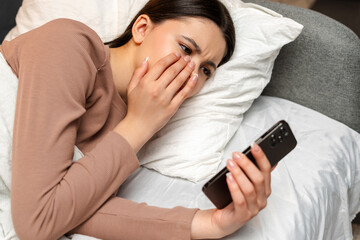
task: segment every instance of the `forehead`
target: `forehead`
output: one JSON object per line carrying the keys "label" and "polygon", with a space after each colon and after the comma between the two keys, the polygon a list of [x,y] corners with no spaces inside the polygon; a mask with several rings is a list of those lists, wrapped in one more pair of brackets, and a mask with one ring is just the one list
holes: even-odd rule
{"label": "forehead", "polygon": [[225,54],[226,44],[223,34],[221,30],[214,22],[210,20],[205,18],[195,17],[182,17],[184,18],[167,20],[160,24],[159,27],[166,31],[170,32],[175,36],[179,38],[187,37],[193,39],[201,49],[202,51],[201,55],[205,58],[213,60],[215,64],[219,64]]}

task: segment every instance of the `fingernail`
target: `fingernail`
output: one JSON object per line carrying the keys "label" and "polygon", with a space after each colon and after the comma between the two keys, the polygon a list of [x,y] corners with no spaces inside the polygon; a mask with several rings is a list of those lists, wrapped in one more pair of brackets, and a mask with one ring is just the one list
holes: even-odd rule
{"label": "fingernail", "polygon": [[257,145],[259,144],[257,144],[254,142],[253,141],[252,148],[255,152],[259,152],[260,150],[259,146]]}
{"label": "fingernail", "polygon": [[240,153],[236,152],[235,151],[234,156],[237,160],[241,160],[242,156]]}
{"label": "fingernail", "polygon": [[174,53],[176,57],[180,57],[182,55],[178,52]]}
{"label": "fingernail", "polygon": [[192,61],[188,64],[190,68],[194,69],[195,65],[196,64]]}
{"label": "fingernail", "polygon": [[191,81],[195,82],[195,84],[198,78],[198,74],[196,73],[192,73],[192,76]]}
{"label": "fingernail", "polygon": [[234,164],[233,160],[229,159],[228,162],[229,162],[229,166],[232,168],[235,167],[235,162]]}
{"label": "fingernail", "polygon": [[226,172],[226,176],[232,183],[234,180],[234,179],[231,173],[232,172],[228,172],[227,174]]}
{"label": "fingernail", "polygon": [[148,62],[149,58],[150,57],[145,57],[147,58],[143,61],[142,65],[144,65]]}
{"label": "fingernail", "polygon": [[184,59],[186,62],[190,62],[191,58],[190,56],[186,55],[184,58]]}

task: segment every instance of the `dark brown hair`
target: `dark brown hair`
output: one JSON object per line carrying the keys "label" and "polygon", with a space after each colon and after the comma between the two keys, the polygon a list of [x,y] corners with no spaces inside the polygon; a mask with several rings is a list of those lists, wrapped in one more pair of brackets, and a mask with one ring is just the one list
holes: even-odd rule
{"label": "dark brown hair", "polygon": [[127,43],[132,37],[132,27],[139,16],[143,14],[148,15],[151,20],[155,25],[169,19],[179,19],[183,17],[201,17],[209,19],[215,23],[221,30],[226,42],[226,52],[219,65],[220,66],[229,60],[233,53],[235,46],[235,32],[233,23],[230,14],[224,5],[217,0],[150,0],[137,14],[128,26],[122,35],[112,41],[105,43],[111,48],[119,47]]}

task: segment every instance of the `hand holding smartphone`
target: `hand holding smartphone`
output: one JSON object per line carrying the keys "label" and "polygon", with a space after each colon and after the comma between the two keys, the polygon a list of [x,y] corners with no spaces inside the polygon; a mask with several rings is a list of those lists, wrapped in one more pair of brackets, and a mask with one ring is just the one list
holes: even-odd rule
{"label": "hand holding smartphone", "polygon": [[[292,150],[294,149],[297,144],[297,142],[290,128],[289,124],[286,121],[282,120],[278,122],[259,138],[255,142],[260,146],[262,150],[265,154],[270,162],[271,166],[273,167],[286,155]],[[226,180],[226,175],[229,171],[225,166],[223,169],[206,183],[205,184],[202,189],[205,194],[212,202],[218,209],[222,209],[232,202],[232,200],[228,186]],[[250,151],[250,147],[248,147],[243,153],[257,166],[256,160],[252,155]]]}

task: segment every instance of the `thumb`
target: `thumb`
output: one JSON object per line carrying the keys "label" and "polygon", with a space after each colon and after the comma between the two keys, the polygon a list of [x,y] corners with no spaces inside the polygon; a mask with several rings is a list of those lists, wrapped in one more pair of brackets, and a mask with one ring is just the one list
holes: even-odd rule
{"label": "thumb", "polygon": [[143,77],[146,73],[148,69],[148,61],[149,57],[147,57],[141,65],[135,70],[127,88],[127,94],[129,94],[139,83]]}

